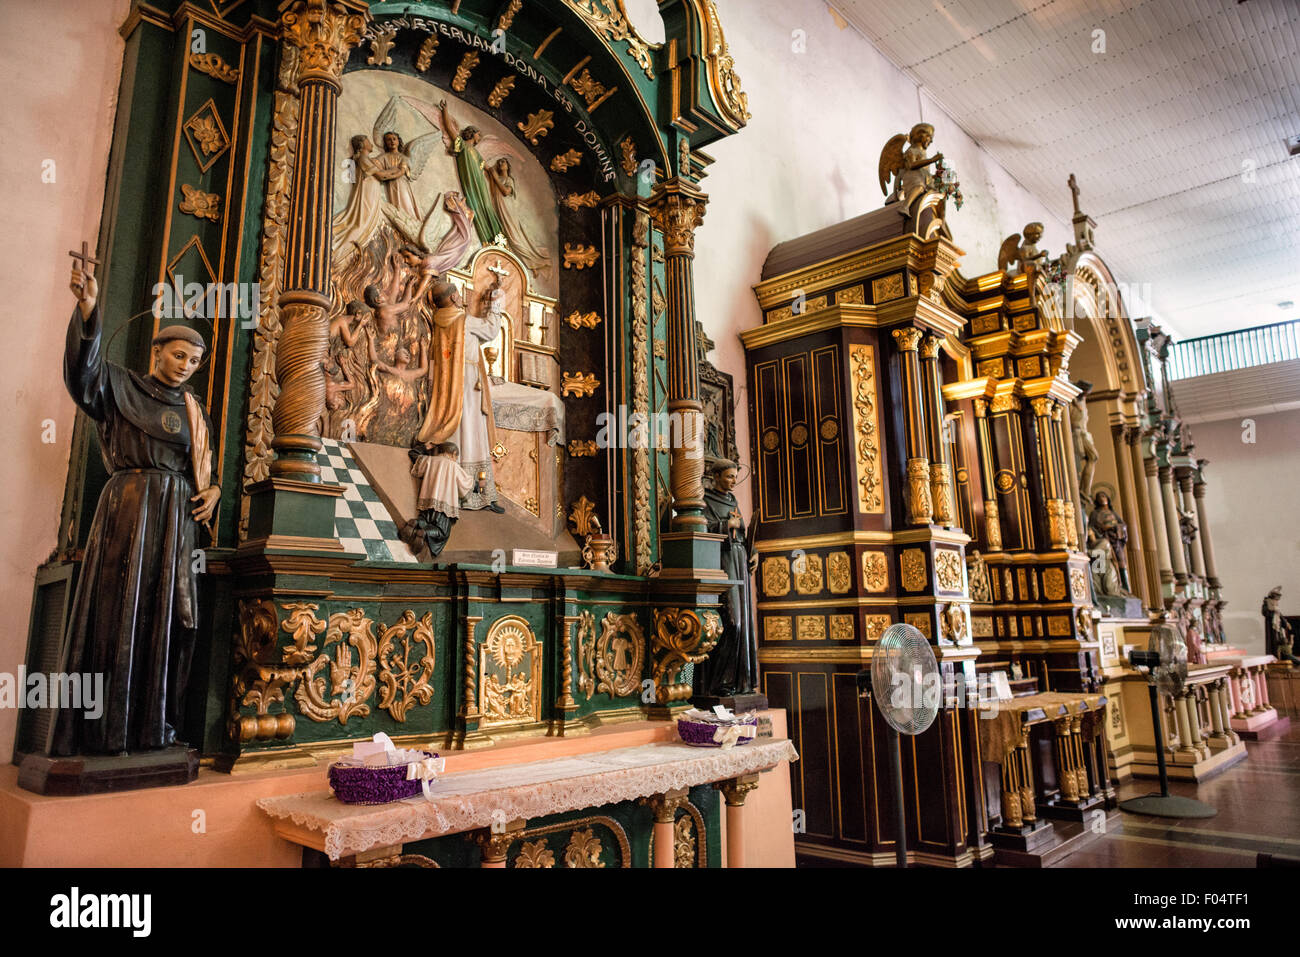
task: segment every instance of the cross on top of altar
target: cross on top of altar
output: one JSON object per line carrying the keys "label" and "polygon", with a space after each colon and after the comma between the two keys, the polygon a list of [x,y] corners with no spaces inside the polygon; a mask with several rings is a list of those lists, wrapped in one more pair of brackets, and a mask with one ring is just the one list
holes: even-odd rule
{"label": "cross on top of altar", "polygon": [[502,266],[500,259],[495,259],[492,264],[487,267],[489,272],[497,276],[499,280],[503,279],[510,274],[509,270]]}

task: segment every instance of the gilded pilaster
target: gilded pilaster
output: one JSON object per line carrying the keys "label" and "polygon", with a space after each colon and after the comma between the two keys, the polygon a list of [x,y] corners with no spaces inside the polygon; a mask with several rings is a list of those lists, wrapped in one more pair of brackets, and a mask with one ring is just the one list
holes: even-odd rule
{"label": "gilded pilaster", "polygon": [[934,523],[950,527],[956,525],[950,454],[943,427],[945,405],[942,393],[942,374],[938,358],[941,339],[933,335],[926,335],[919,346],[922,381],[930,463],[930,484]]}
{"label": "gilded pilaster", "polygon": [[1068,547],[1067,519],[1064,499],[1062,495],[1061,466],[1058,445],[1054,439],[1054,402],[1046,397],[1032,400],[1037,427],[1043,485],[1043,496],[1046,514],[1049,543],[1051,547],[1063,549]]}
{"label": "gilded pilaster", "polygon": [[931,487],[929,449],[923,399],[918,364],[918,347],[923,335],[922,330],[910,326],[893,330],[892,334],[898,346],[903,378],[906,442],[908,454],[906,465],[907,495],[907,521],[914,525],[929,525],[934,511]]}
{"label": "gilded pilaster", "polygon": [[999,509],[995,494],[994,478],[995,468],[994,456],[988,420],[988,402],[981,397],[973,400],[979,447],[979,462],[984,493],[985,543],[990,552],[1002,551],[1002,539]]}

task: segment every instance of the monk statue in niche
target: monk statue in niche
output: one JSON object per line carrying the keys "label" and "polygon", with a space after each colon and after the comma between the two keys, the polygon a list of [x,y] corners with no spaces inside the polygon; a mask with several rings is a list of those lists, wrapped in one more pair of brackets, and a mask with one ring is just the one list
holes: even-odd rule
{"label": "monk statue in niche", "polygon": [[177,739],[199,617],[194,556],[197,524],[210,525],[221,494],[213,480],[211,423],[200,402],[185,384],[201,363],[208,347],[199,332],[180,324],[165,327],[152,339],[152,369],[145,376],[105,361],[96,279],[74,267],[70,287],[77,300],[67,332],[63,381],[78,407],[96,423],[103,459],[110,476],[98,501],[68,622],[62,671],[105,675],[102,715],[94,719],[72,707],[59,711],[52,751],[54,755],[114,754],[187,745]]}
{"label": "monk statue in niche", "polygon": [[738,582],[725,592],[723,606],[723,635],[706,661],[696,666],[693,685],[697,697],[722,698],[751,694],[757,687],[757,639],[754,621],[752,577],[757,567],[757,556],[753,549],[752,529],[747,533],[733,490],[737,482],[738,470],[734,462],[720,458],[712,466],[713,487],[704,492],[704,514],[708,532],[722,535],[722,569],[728,578]]}
{"label": "monk statue in niche", "polygon": [[1265,652],[1274,656],[1281,662],[1286,662],[1293,666],[1300,666],[1300,660],[1294,653],[1294,633],[1289,621],[1280,613],[1279,606],[1282,587],[1278,586],[1270,590],[1263,602],[1261,609],[1265,624]]}

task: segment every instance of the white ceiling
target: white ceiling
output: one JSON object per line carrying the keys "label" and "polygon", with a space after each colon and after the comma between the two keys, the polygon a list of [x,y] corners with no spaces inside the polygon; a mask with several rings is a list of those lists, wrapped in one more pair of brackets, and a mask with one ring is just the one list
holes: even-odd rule
{"label": "white ceiling", "polygon": [[[1288,157],[1285,140],[1300,133],[1300,0],[855,0],[833,0],[837,10],[930,95],[1011,174],[1066,222],[1073,212],[1065,180],[1072,171],[1079,179],[1082,209],[1097,221],[1097,247],[1121,282],[1149,285],[1151,305],[1160,321],[1181,338],[1300,318],[1300,156]],[[1105,53],[1093,53],[1094,30],[1105,31]]]}

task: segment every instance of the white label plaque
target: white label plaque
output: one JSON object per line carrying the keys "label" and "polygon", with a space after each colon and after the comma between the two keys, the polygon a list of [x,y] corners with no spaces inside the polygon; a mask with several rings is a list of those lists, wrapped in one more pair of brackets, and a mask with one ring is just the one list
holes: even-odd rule
{"label": "white label plaque", "polygon": [[557,551],[519,549],[512,549],[512,564],[516,566],[557,567],[558,555]]}

